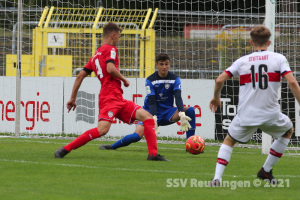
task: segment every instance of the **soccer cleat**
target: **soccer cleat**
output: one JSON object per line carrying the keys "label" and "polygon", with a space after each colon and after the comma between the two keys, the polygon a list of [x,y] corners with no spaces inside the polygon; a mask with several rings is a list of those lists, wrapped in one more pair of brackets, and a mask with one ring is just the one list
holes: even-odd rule
{"label": "soccer cleat", "polygon": [[58,148],[54,155],[55,155],[55,158],[62,158],[70,152],[65,149],[63,148],[65,147],[61,147],[59,148]]}
{"label": "soccer cleat", "polygon": [[257,178],[259,178],[268,182],[269,183],[274,184],[272,185],[277,185],[277,179],[274,178],[272,174],[272,170],[269,171],[271,172],[266,172],[263,167],[262,167],[257,174]]}
{"label": "soccer cleat", "polygon": [[155,156],[148,155],[147,160],[158,161],[170,161],[166,159],[162,156],[163,155],[158,154]]}
{"label": "soccer cleat", "polygon": [[208,185],[208,186],[213,187],[220,187],[220,180],[216,179],[214,180],[212,180]]}
{"label": "soccer cleat", "polygon": [[104,150],[115,150],[117,149],[113,149],[112,146],[113,145],[101,145],[99,148],[99,149]]}

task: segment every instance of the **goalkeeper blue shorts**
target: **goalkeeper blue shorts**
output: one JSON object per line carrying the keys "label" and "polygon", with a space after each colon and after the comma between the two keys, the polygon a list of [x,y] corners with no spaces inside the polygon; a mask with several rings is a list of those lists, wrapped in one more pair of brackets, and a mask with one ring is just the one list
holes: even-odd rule
{"label": "goalkeeper blue shorts", "polygon": [[[175,123],[175,121],[171,121],[171,119],[174,114],[177,110],[177,107],[172,107],[172,108],[165,110],[162,112],[157,112],[157,120],[158,126],[165,126]],[[139,125],[143,125],[143,124],[140,120],[138,124]],[[145,109],[145,110],[149,112],[149,110]]]}

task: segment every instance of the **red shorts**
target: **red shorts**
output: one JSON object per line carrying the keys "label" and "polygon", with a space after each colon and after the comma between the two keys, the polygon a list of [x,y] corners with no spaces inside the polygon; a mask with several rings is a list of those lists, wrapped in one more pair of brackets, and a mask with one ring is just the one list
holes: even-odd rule
{"label": "red shorts", "polygon": [[99,114],[98,121],[103,120],[112,122],[114,118],[115,117],[128,124],[129,124],[133,123],[136,119],[136,111],[142,107],[138,105],[131,101],[124,99],[120,100],[112,99],[111,100],[106,102],[106,103],[100,105],[100,102],[99,105]]}

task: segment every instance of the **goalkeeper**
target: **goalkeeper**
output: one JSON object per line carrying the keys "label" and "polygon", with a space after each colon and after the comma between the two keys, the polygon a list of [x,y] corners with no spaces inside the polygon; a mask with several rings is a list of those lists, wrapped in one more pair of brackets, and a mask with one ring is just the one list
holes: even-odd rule
{"label": "goalkeeper", "polygon": [[[155,123],[155,129],[156,133],[159,133],[158,126],[164,126],[172,124],[180,120],[181,126],[181,130],[186,132],[186,138],[187,138],[195,134],[195,112],[193,107],[184,107],[181,95],[181,82],[179,77],[171,72],[169,72],[170,66],[170,57],[165,53],[161,53],[156,56],[156,65],[157,71],[151,75],[146,79],[146,93],[147,95],[145,99],[143,108],[153,115]],[[118,141],[111,145],[101,145],[99,149],[114,150],[121,147],[127,146],[132,143],[137,142],[143,137],[144,133],[144,127],[142,122],[140,121],[137,126],[134,133],[127,135]],[[173,107],[174,103],[174,98],[177,107]]]}

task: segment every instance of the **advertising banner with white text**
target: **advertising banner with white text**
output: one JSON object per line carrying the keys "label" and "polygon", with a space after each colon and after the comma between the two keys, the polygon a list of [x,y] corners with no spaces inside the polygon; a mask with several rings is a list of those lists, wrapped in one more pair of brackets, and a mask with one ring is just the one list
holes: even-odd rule
{"label": "advertising banner with white text", "polygon": [[[51,134],[70,133],[80,134],[89,129],[97,126],[98,118],[98,96],[101,86],[97,78],[93,77],[87,77],[83,82],[77,95],[77,108],[68,112],[66,108],[66,104],[70,97],[75,78],[31,77],[23,77],[21,85],[21,132],[32,134]],[[212,96],[214,83],[214,80],[182,80],[182,95],[183,101],[186,106],[194,106],[196,114],[196,134],[206,138],[214,139],[215,116],[207,107]],[[0,92],[0,132],[15,132],[16,97],[16,81],[15,77],[0,77],[0,82],[3,86]],[[140,79],[130,78],[130,87],[123,87],[124,93],[124,98],[134,101],[139,105],[143,106],[146,93],[145,88],[145,79]],[[135,130],[135,125],[129,125],[124,123],[117,119],[115,119],[107,136],[122,136],[131,133]],[[185,137],[184,133],[180,131],[179,123],[175,123],[169,126],[160,127],[160,136],[175,137]]]}

